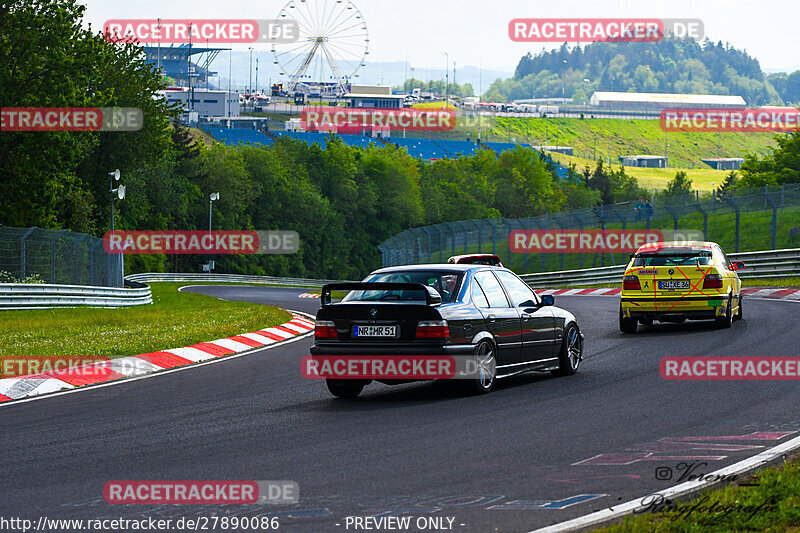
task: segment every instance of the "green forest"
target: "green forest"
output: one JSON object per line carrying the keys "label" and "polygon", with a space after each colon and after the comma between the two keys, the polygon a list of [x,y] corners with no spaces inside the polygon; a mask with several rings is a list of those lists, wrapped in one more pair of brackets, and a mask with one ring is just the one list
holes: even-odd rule
{"label": "green forest", "polygon": [[658,42],[591,43],[584,46],[569,47],[565,44],[558,49],[527,54],[520,59],[513,77],[506,80],[496,80],[483,97],[488,100],[507,101],[530,98],[561,97],[573,98],[575,104],[584,104],[594,91],[741,95],[749,106],[792,104],[800,103],[800,72],[764,74],[758,60],[726,43],[706,41],[700,43],[687,39],[668,38]]}

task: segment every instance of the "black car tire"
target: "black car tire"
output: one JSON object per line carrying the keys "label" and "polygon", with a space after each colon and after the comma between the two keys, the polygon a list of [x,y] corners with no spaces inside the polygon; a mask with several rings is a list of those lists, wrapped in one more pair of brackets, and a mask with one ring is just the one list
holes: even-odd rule
{"label": "black car tire", "polygon": [[621,332],[631,334],[636,333],[638,325],[638,320],[630,318],[624,318],[621,306],[620,305],[619,316],[619,327]]}
{"label": "black car tire", "polygon": [[732,295],[728,297],[728,302],[725,317],[716,317],[715,320],[716,326],[721,329],[725,329],[731,327],[733,321],[732,308]]}
{"label": "black car tire", "polygon": [[352,383],[345,380],[338,380],[326,379],[326,383],[329,391],[336,397],[346,399],[351,399],[356,397],[360,394],[364,387],[364,385],[359,383]]}
{"label": "black car tire", "polygon": [[478,344],[475,349],[474,357],[478,365],[479,376],[474,379],[468,379],[465,383],[468,392],[474,394],[484,394],[489,393],[493,389],[496,378],[496,349],[494,343],[487,339],[482,339]]}
{"label": "black car tire", "polygon": [[571,322],[566,329],[559,355],[559,368],[550,372],[554,375],[563,376],[573,375],[577,372],[582,356],[582,338],[577,326]]}

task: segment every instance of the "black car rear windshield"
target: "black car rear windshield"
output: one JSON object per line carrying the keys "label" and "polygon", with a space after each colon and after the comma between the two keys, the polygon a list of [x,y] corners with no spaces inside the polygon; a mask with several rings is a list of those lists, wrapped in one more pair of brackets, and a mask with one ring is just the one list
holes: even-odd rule
{"label": "black car rear windshield", "polygon": [[[407,272],[398,272],[382,273],[369,276],[365,281],[370,282],[399,283],[416,283],[433,287],[442,296],[442,303],[449,303],[454,301],[463,275],[459,272],[445,271],[409,271]],[[366,291],[352,291],[342,299],[343,302],[348,301],[425,301],[426,297],[422,290],[370,290]]]}

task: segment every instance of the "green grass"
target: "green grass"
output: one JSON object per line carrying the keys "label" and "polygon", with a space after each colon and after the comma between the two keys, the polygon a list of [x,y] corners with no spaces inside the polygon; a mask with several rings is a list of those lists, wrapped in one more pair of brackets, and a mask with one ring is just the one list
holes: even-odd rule
{"label": "green grass", "polygon": [[181,286],[191,285],[185,283],[151,283],[154,305],[114,309],[86,308],[2,311],[3,334],[0,338],[0,354],[15,355],[71,355],[120,357],[179,347],[253,331],[280,324],[290,320],[291,314],[276,307],[244,302],[223,301],[216,298],[177,290]]}
{"label": "green grass", "polygon": [[[573,146],[575,155],[593,161],[610,157],[611,163],[618,163],[621,155],[663,155],[665,150],[665,133],[660,127],[659,120],[631,119],[520,118],[500,117],[483,122],[482,141],[512,141],[541,145],[560,146]],[[776,145],[771,133],[745,133],[671,132],[666,134],[667,152],[670,167],[675,169],[708,168],[700,159],[719,157],[743,157],[746,153],[765,154],[768,147]],[[477,128],[470,124],[472,130],[477,134]]]}
{"label": "green grass", "polygon": [[797,531],[800,526],[800,461],[796,458],[778,467],[770,467],[741,482],[736,482],[720,488],[702,493],[696,497],[661,508],[650,507],[651,500],[644,501],[641,511],[649,511],[626,516],[621,523],[594,530],[598,533],[676,532],[685,533],[751,531],[768,532]]}
{"label": "green grass", "polygon": [[[678,169],[674,168],[662,169],[654,168],[624,167],[627,175],[637,178],[641,187],[651,190],[662,190],[667,188],[667,182],[673,180],[678,170],[683,170],[692,182],[692,189],[704,192],[710,192],[720,185],[729,171],[717,170],[704,166],[691,169]],[[574,163],[578,172],[582,173],[583,168],[595,169],[596,161],[579,157],[560,154],[548,151],[553,160],[564,166]],[[611,168],[615,170],[621,167],[616,160],[611,160]]]}

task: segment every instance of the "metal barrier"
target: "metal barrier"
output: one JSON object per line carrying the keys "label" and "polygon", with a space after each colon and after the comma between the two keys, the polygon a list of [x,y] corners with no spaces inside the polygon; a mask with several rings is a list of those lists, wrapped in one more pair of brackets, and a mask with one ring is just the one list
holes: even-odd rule
{"label": "metal barrier", "polygon": [[321,280],[301,278],[292,278],[261,276],[255,276],[231,274],[185,273],[141,273],[126,276],[126,281],[147,282],[189,282],[194,281],[198,282],[247,283],[290,285],[313,287],[320,287],[328,283],[336,283],[343,280]]}
{"label": "metal barrier", "polygon": [[137,283],[138,287],[120,288],[67,285],[35,284],[0,284],[0,310],[21,309],[35,309],[59,307],[91,306],[96,307],[121,307],[151,304],[152,300],[151,288],[146,285]]}
{"label": "metal barrier", "polygon": [[[739,276],[744,279],[756,277],[760,278],[781,277],[796,275],[800,275],[800,249],[776,250],[727,254],[731,261],[743,261],[746,265],[746,269],[739,272]],[[619,265],[607,267],[527,274],[521,276],[532,288],[553,288],[564,285],[577,286],[611,283],[621,283],[621,279],[627,265]]]}

